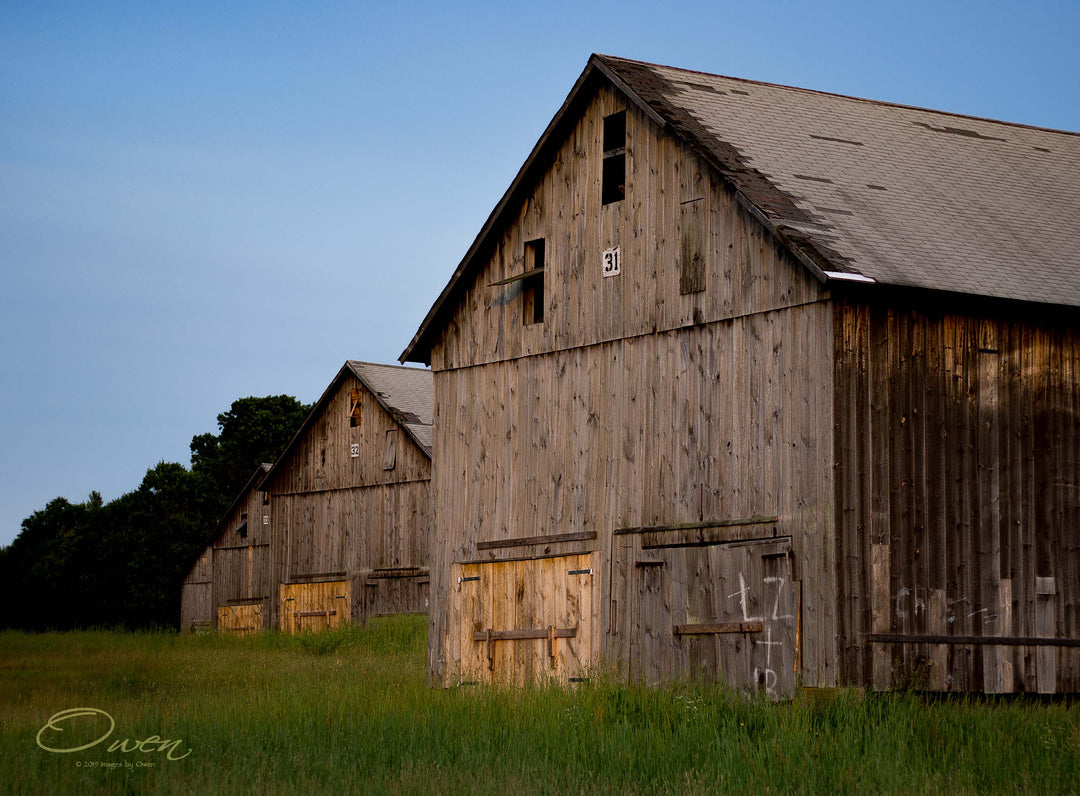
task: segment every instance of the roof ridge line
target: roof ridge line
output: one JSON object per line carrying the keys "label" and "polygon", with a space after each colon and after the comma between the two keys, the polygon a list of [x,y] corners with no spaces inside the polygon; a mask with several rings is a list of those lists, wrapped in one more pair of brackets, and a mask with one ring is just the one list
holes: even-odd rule
{"label": "roof ridge line", "polygon": [[1080,132],[962,113],[891,101],[876,99],[785,84],[679,67],[664,64],[597,53],[593,57],[686,73],[735,81],[747,84],[795,91],[843,99],[857,102],[915,111],[993,124],[1072,136],[1080,136]]}

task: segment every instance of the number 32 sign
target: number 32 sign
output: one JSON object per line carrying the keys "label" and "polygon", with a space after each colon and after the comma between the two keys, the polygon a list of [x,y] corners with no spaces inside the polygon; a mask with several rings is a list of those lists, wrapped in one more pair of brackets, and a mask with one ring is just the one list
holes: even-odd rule
{"label": "number 32 sign", "polygon": [[620,258],[620,247],[605,249],[602,254],[602,277],[612,277],[620,274],[621,267]]}

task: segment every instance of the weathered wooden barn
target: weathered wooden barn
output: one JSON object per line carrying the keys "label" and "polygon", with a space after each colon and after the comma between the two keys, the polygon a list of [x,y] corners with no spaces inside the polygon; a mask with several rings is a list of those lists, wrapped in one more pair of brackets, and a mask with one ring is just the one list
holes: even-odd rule
{"label": "weathered wooden barn", "polygon": [[1080,690],[1080,136],[594,55],[401,356],[434,369],[436,513],[429,664],[435,683],[583,678],[602,666],[650,683],[685,676],[715,677],[782,696],[797,686],[859,685],[995,692]]}
{"label": "weathered wooden barn", "polygon": [[240,633],[276,628],[289,632],[336,627],[346,622],[365,622],[370,616],[427,611],[432,510],[430,492],[432,431],[432,387],[430,370],[350,361],[339,371],[276,463],[260,466],[228,511],[182,584],[181,630],[212,629]]}
{"label": "weathered wooden barn", "polygon": [[268,494],[259,487],[272,466],[263,463],[252,475],[213,533],[207,546],[193,565],[182,585],[181,608],[181,631],[217,630],[242,634],[261,631],[265,628],[271,596],[270,521],[271,504]]}
{"label": "weathered wooden barn", "polygon": [[313,408],[292,441],[259,485],[271,500],[270,530],[272,569],[275,574],[274,592],[269,609],[271,624],[287,632],[337,626],[345,622],[364,622],[372,615],[427,611],[432,508],[430,494],[432,429],[432,387],[430,370],[350,361],[345,364]]}

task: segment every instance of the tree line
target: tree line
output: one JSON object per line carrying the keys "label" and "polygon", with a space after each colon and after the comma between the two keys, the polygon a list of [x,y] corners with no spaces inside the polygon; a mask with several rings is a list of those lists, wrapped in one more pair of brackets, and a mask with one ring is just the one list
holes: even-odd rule
{"label": "tree line", "polygon": [[7,610],[0,615],[0,626],[33,630],[114,627],[135,629],[179,626],[181,582],[226,511],[260,463],[275,461],[298,429],[310,408],[288,395],[240,398],[217,417],[218,433],[197,434],[191,441],[191,467],[163,461],[148,469],[137,489],[106,503],[96,490],[79,504],[59,496],[21,522],[21,532],[9,546],[0,548],[0,593]]}

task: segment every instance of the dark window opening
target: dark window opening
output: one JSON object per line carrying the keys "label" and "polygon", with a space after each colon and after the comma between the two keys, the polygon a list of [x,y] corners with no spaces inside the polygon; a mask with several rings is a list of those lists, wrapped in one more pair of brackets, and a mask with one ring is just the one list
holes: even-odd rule
{"label": "dark window opening", "polygon": [[603,167],[602,203],[606,205],[625,199],[625,154],[620,154],[604,158]]}
{"label": "dark window opening", "polygon": [[626,114],[624,110],[604,118],[603,141],[602,204],[610,204],[625,199],[626,152]]}
{"label": "dark window opening", "polygon": [[528,325],[544,322],[544,305],[545,301],[544,292],[545,244],[544,238],[525,242],[525,259],[524,268],[526,273],[535,272],[530,276],[524,279],[522,287],[523,305],[523,324]]}
{"label": "dark window opening", "polygon": [[604,117],[603,145],[605,153],[625,147],[626,117],[625,111],[621,111]]}
{"label": "dark window opening", "polygon": [[247,538],[248,533],[247,514],[242,512],[241,517],[241,524],[237,529],[237,533],[240,538],[245,539]]}

